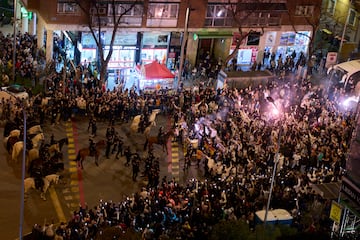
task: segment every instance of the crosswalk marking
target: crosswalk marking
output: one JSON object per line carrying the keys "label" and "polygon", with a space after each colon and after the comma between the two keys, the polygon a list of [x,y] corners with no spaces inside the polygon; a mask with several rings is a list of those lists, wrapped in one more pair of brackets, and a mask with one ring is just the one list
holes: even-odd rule
{"label": "crosswalk marking", "polygon": [[79,204],[80,194],[79,196],[80,189],[79,191],[78,171],[77,162],[75,161],[76,157],[76,141],[74,137],[74,132],[76,132],[76,129],[74,129],[74,124],[71,122],[67,122],[66,125],[66,134],[68,138],[68,142],[69,142],[67,150],[68,154],[68,162],[69,166],[68,171],[70,175],[69,176],[70,184],[69,182],[68,187],[63,190],[64,200],[65,198],[66,204],[70,210],[70,212],[78,208]]}
{"label": "crosswalk marking", "polygon": [[171,142],[171,173],[174,180],[178,182],[180,178],[180,173],[179,168],[180,170],[179,161],[179,148],[178,143],[176,140],[175,142]]}
{"label": "crosswalk marking", "polygon": [[54,205],[54,207],[60,222],[66,222],[67,219],[66,218],[60,203],[56,192],[54,188],[52,187],[48,189],[50,190],[49,191],[51,199]]}
{"label": "crosswalk marking", "polygon": [[68,153],[71,154],[75,154],[75,149],[68,149]]}

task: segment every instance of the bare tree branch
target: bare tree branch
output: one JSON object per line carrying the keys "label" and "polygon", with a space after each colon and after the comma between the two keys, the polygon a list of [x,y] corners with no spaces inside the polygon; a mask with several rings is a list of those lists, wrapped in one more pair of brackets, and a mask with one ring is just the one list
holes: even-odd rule
{"label": "bare tree branch", "polygon": [[[88,24],[89,29],[95,41],[98,50],[100,63],[100,77],[102,81],[104,79],[107,72],[107,66],[110,60],[113,53],[113,47],[115,40],[116,34],[121,24],[121,19],[131,11],[136,5],[140,3],[140,0],[135,0],[130,4],[126,4],[125,8],[124,3],[116,0],[110,0],[106,2],[99,0],[75,0],[75,2],[79,7],[87,18]],[[105,55],[103,43],[101,40],[101,33],[104,27],[102,17],[112,18],[113,24],[111,32],[111,38],[109,46],[109,50],[106,56]],[[109,16],[107,11],[109,4],[112,11],[112,16]],[[104,14],[100,11],[103,6],[107,7],[106,8],[106,14]],[[95,16],[97,21],[95,22],[92,21]],[[90,9],[94,9],[96,11],[91,12]],[[117,7],[121,9],[117,12]],[[117,14],[120,12],[119,16]]]}

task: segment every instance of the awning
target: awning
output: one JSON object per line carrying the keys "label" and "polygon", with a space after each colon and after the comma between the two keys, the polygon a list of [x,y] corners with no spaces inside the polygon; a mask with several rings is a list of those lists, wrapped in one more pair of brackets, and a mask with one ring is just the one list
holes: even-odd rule
{"label": "awning", "polygon": [[199,39],[203,39],[216,38],[228,38],[233,37],[233,32],[228,32],[230,31],[225,32],[213,31],[207,31],[205,32],[195,32],[198,36]]}
{"label": "awning", "polygon": [[321,29],[321,31],[325,33],[330,35],[331,34],[333,33],[329,30],[325,28]]}

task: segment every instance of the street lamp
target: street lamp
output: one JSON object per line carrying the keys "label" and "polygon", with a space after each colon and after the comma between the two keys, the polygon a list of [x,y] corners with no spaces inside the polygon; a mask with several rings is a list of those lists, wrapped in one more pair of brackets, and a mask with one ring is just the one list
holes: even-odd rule
{"label": "street lamp", "polygon": [[[270,206],[273,189],[274,185],[276,172],[277,168],[277,165],[279,161],[279,153],[281,140],[282,136],[283,128],[282,124],[280,124],[280,130],[279,128],[278,138],[277,149],[276,151],[274,165],[271,180],[271,184],[270,186],[268,199],[266,208],[265,212],[264,221],[265,226],[267,223],[268,214]],[[274,100],[273,98],[269,96],[267,99],[273,106],[276,110],[277,112],[281,112],[280,111],[276,105]]]}
{"label": "street lamp", "polygon": [[13,64],[12,68],[12,72],[13,76],[12,77],[13,83],[15,83],[15,72],[16,66],[15,68],[16,58],[16,42],[17,44],[16,38],[16,34],[17,26],[16,28],[17,22],[17,0],[14,0],[14,6],[13,23],[13,60],[12,64]]}
{"label": "street lamp", "polygon": [[24,183],[26,167],[26,155],[27,135],[27,119],[25,101],[22,101],[21,105],[23,113],[23,125],[24,123],[23,130],[23,142],[22,169],[22,180],[21,189],[20,208],[20,215],[19,234],[19,239],[22,240],[23,231],[24,217],[24,208],[25,190]]}
{"label": "street lamp", "polygon": [[185,18],[185,22],[184,31],[181,44],[180,57],[179,69],[178,74],[177,86],[179,86],[179,83],[182,77],[182,73],[184,61],[185,47],[186,41],[187,43],[188,33],[188,24],[191,8],[187,6]]}
{"label": "street lamp", "polygon": [[341,39],[339,49],[339,54],[341,54],[342,49],[343,45],[346,32],[348,24],[349,24],[349,17],[351,9],[349,6],[348,15],[347,13],[345,24],[343,30]]}

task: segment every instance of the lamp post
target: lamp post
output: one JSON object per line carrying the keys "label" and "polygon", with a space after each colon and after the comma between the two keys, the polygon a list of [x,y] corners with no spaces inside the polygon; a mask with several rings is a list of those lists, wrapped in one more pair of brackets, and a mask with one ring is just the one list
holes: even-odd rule
{"label": "lamp post", "polygon": [[[270,186],[268,199],[266,208],[265,212],[264,221],[265,226],[267,223],[268,214],[270,207],[271,199],[274,185],[276,172],[277,168],[277,165],[279,161],[279,155],[280,145],[282,136],[283,128],[281,123],[278,135],[277,149],[276,151],[274,165],[271,180],[271,184]],[[267,97],[267,100],[273,105],[276,110],[280,112],[278,108],[275,103],[274,99],[271,97]]]}
{"label": "lamp post", "polygon": [[27,124],[26,120],[27,118],[25,106],[25,102],[24,101],[21,103],[23,114],[23,119],[24,123],[23,130],[23,152],[22,159],[22,180],[21,189],[20,208],[20,214],[19,233],[19,239],[22,240],[23,238],[23,232],[24,214],[24,201],[25,195],[24,188],[25,170],[26,154],[26,150],[27,140],[26,142],[27,136]]}
{"label": "lamp post", "polygon": [[181,82],[182,76],[183,65],[184,63],[185,45],[187,41],[188,33],[188,23],[191,9],[189,8],[191,7],[187,7],[186,12],[185,18],[185,22],[184,31],[181,44],[180,57],[179,69],[178,73],[177,88],[179,85],[180,80]]}
{"label": "lamp post", "polygon": [[13,83],[15,83],[15,72],[16,66],[15,68],[16,56],[16,34],[17,26],[16,28],[17,22],[17,0],[14,0],[14,6],[13,23],[13,54],[12,58],[13,56],[12,76],[13,74],[12,79]]}
{"label": "lamp post", "polygon": [[348,12],[346,18],[345,24],[343,30],[341,39],[339,47],[339,54],[341,54],[342,49],[344,41],[344,38],[346,33],[347,27],[349,23],[349,17],[351,9],[349,6]]}

